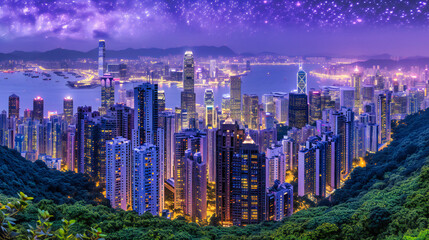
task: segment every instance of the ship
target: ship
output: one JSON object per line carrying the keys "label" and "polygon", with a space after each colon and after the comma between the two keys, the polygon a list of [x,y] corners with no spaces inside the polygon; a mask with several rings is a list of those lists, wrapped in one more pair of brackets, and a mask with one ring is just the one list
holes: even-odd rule
{"label": "ship", "polygon": [[86,85],[78,82],[68,81],[67,80],[66,86],[71,87],[69,88],[82,89],[91,89],[95,88],[99,86],[98,84],[92,84]]}

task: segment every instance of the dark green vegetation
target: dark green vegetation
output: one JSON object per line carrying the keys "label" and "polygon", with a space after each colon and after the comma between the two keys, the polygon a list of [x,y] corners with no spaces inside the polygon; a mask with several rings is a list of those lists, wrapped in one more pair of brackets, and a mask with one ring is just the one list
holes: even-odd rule
{"label": "dark green vegetation", "polygon": [[102,202],[106,203],[102,193],[90,179],[86,175],[69,172],[61,172],[54,170],[48,169],[42,161],[37,161],[33,163],[24,159],[17,151],[8,149],[0,146],[0,193],[9,196],[15,196],[19,192],[24,192],[26,195],[34,197],[35,201],[37,202],[43,199],[52,199],[56,204],[71,203],[82,200],[93,204]]}
{"label": "dark green vegetation", "polygon": [[[78,221],[70,228],[74,231],[79,232],[98,227],[107,235],[107,239],[269,239],[411,239],[429,239],[429,127],[429,111],[423,111],[418,114],[410,116],[396,126],[391,144],[382,151],[367,157],[367,165],[363,168],[356,168],[349,179],[341,190],[337,190],[332,197],[332,201],[325,200],[321,202],[320,206],[301,211],[284,221],[276,223],[268,222],[253,226],[224,228],[213,226],[201,226],[180,220],[168,220],[146,214],[139,216],[132,212],[118,211],[102,205],[93,206],[82,201],[72,204],[65,204],[59,205],[50,200],[43,200],[35,204],[30,204],[26,211],[16,216],[19,231],[23,231],[28,223],[33,223],[37,220],[38,208],[45,210],[54,215],[50,220],[54,222],[53,229],[60,228],[62,218],[73,219]],[[215,226],[216,221],[208,221]],[[7,201],[3,196],[0,202]]]}

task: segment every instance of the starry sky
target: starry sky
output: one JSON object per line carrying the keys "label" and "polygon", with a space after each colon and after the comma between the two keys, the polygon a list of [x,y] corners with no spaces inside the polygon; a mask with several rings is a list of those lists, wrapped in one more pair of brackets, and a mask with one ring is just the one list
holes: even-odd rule
{"label": "starry sky", "polygon": [[285,54],[297,54],[302,55],[319,54],[343,56],[350,55],[362,55],[388,53],[402,56],[429,55],[429,49],[426,45],[429,39],[429,1],[385,0],[247,0],[56,0],[2,0],[0,7],[0,52],[10,52],[16,50],[46,50],[58,47],[81,50],[87,50],[97,47],[97,39],[105,39],[109,49],[121,49],[129,47],[173,47],[187,45],[226,45],[238,52],[258,52],[269,51]]}

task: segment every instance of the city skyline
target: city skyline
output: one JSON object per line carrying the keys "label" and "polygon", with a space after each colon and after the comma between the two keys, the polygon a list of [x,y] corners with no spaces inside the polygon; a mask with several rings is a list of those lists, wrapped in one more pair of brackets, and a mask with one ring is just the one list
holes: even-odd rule
{"label": "city skyline", "polygon": [[[275,0],[75,0],[71,2],[54,0],[4,1],[0,8],[0,51],[24,50],[0,55],[0,213],[3,217],[0,239],[31,238],[146,239],[248,239],[411,239],[429,235],[425,200],[429,187],[424,184],[429,175],[426,125],[429,120],[429,56],[426,40],[429,36],[429,7],[426,1],[392,0],[316,0],[279,1]],[[33,226],[35,212],[38,208],[39,221]],[[18,191],[19,199],[8,198]],[[27,206],[32,206],[30,212],[22,213]]]}

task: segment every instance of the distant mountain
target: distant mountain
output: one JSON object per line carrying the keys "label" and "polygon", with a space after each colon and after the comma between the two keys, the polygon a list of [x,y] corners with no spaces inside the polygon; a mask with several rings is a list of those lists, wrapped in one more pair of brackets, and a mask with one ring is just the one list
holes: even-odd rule
{"label": "distant mountain", "polygon": [[[212,46],[185,46],[181,47],[163,49],[159,48],[146,48],[136,49],[130,48],[122,50],[106,50],[106,58],[117,58],[136,59],[141,56],[148,57],[159,57],[168,56],[183,55],[185,51],[189,50],[193,51],[196,57],[210,57],[208,56],[217,57],[230,57],[238,55],[233,50],[225,46],[218,47]],[[98,53],[98,49],[96,48],[86,52],[58,48],[44,52],[30,52],[16,51],[9,53],[0,53],[0,61],[7,60],[23,60],[27,61],[36,60],[50,61],[73,60],[81,58],[88,58],[97,59]]]}
{"label": "distant mountain", "polygon": [[426,65],[429,66],[429,57],[409,57],[411,58],[399,59],[401,60],[383,59],[371,59],[364,61],[353,63],[349,65],[356,65],[360,67],[369,68],[373,66],[380,66],[380,68],[382,68],[386,67],[389,69],[397,69],[401,68],[404,69],[408,69],[412,66],[418,66],[423,69]]}

